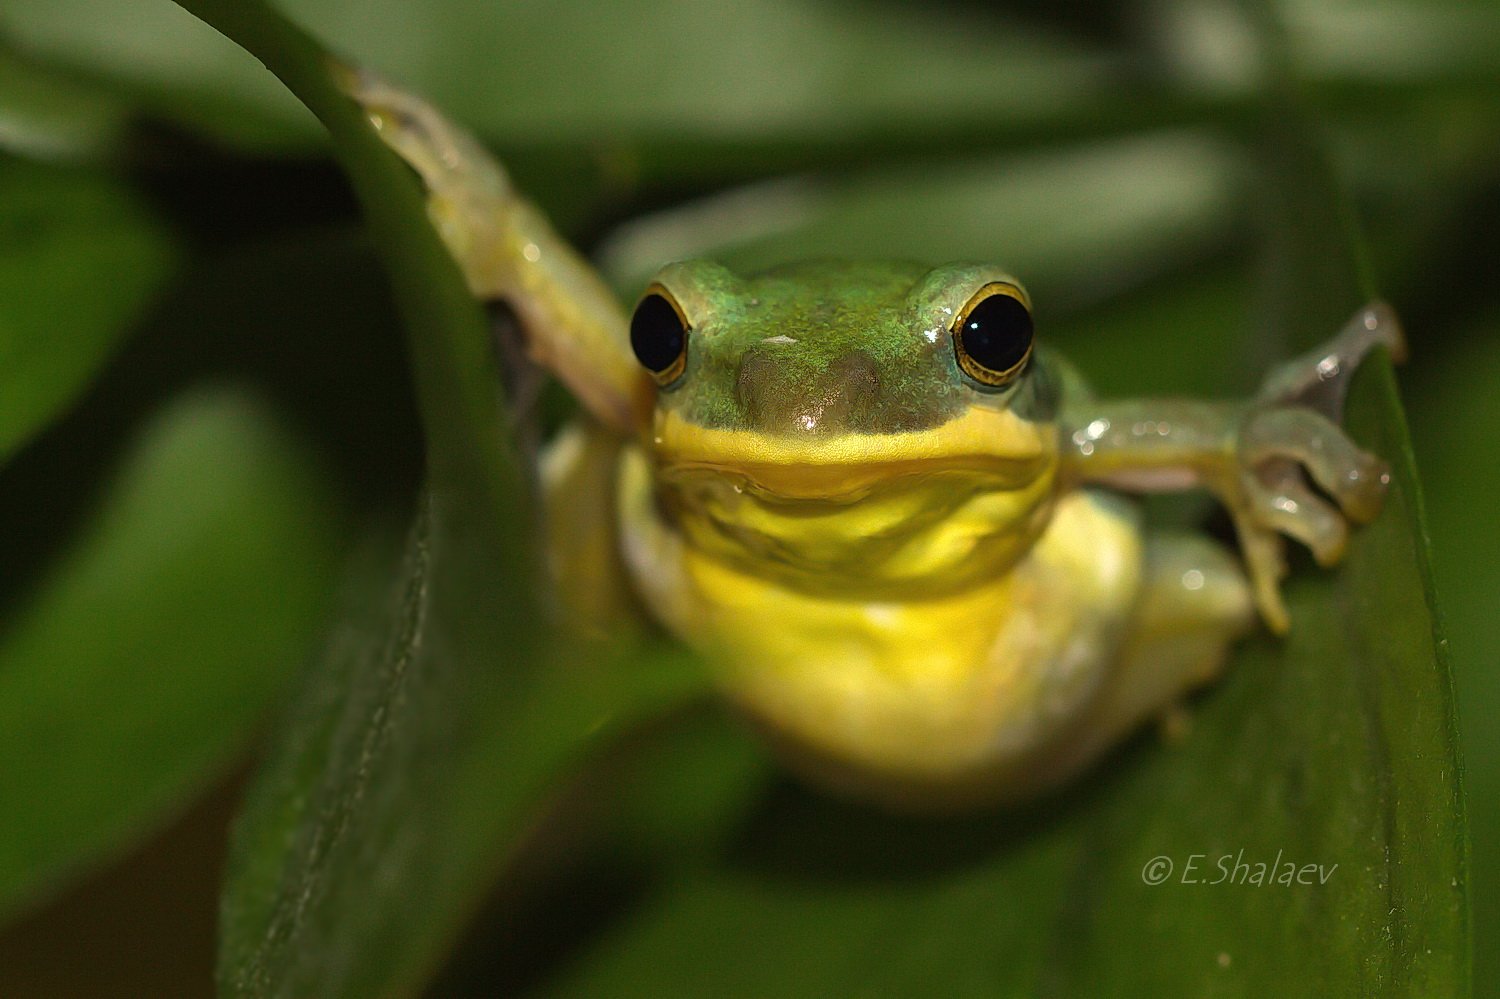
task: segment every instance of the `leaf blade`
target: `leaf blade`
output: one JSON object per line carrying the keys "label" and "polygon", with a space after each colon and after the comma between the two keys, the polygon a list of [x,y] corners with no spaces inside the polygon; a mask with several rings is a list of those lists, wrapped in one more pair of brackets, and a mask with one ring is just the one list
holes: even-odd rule
{"label": "leaf blade", "polygon": [[68,875],[122,848],[181,804],[183,797],[232,760],[296,663],[322,609],[321,592],[337,535],[332,497],[311,461],[258,404],[238,394],[198,393],[175,402],[147,428],[85,531],[9,618],[0,641],[0,757],[9,761],[0,776],[0,914],[12,914],[55,889]]}
{"label": "leaf blade", "polygon": [[0,160],[0,342],[0,465],[69,406],[98,373],[171,273],[177,250],[163,229],[128,188],[105,175],[84,172],[64,173],[16,160]]}
{"label": "leaf blade", "polygon": [[390,598],[375,584],[340,627],[355,640],[334,645],[304,680],[302,705],[283,720],[243,815],[224,896],[219,981],[225,994],[304,995],[312,991],[354,996],[404,994],[416,988],[481,897],[540,797],[590,747],[698,690],[699,672],[682,658],[559,641],[547,625],[527,485],[509,443],[490,343],[478,308],[431,228],[418,187],[332,78],[337,66],[313,41],[259,3],[184,0],[182,5],[231,36],[264,61],[327,126],[389,272],[405,322],[427,448],[429,487]]}

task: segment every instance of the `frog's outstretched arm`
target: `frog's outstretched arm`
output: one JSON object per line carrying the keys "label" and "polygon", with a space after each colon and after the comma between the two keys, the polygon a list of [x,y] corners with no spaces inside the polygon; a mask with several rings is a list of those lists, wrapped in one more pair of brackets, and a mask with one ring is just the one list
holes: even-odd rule
{"label": "frog's outstretched arm", "polygon": [[[1256,397],[1248,402],[1206,402],[1182,400],[1074,401],[1065,403],[1061,421],[1064,473],[1077,482],[1099,482],[1135,491],[1166,491],[1200,487],[1213,491],[1227,507],[1237,528],[1257,604],[1269,627],[1285,633],[1290,621],[1278,587],[1286,571],[1282,533],[1305,543],[1322,566],[1341,560],[1348,541],[1348,522],[1370,522],[1379,512],[1389,475],[1382,461],[1357,447],[1338,426],[1349,381],[1364,355],[1376,345],[1386,345],[1398,361],[1405,356],[1400,324],[1388,306],[1377,303],[1360,310],[1330,343],[1271,372]],[[1314,493],[1304,476],[1310,476],[1332,502]]]}
{"label": "frog's outstretched arm", "polygon": [[650,381],[631,351],[627,319],[617,299],[587,262],[554,231],[544,216],[515,190],[503,168],[474,139],[420,99],[390,85],[369,71],[339,66],[340,84],[364,109],[383,140],[418,173],[426,186],[430,217],[477,297],[486,301],[503,300],[518,316],[525,347],[532,359],[558,376],[599,422],[624,436],[636,432],[649,409]]}

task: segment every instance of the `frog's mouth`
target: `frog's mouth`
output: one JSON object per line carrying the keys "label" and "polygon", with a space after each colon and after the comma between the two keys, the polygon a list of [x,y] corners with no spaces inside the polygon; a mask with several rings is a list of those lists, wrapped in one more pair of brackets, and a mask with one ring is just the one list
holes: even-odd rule
{"label": "frog's mouth", "polygon": [[850,433],[830,437],[781,435],[699,426],[668,412],[657,415],[652,446],[660,480],[697,479],[709,474],[723,476],[767,502],[807,507],[819,503],[842,505],[858,502],[884,486],[908,477],[961,471],[984,478],[992,489],[1023,489],[1049,473],[1056,460],[1053,425],[1028,423],[1006,410],[975,408],[936,427],[918,431],[881,434]]}
{"label": "frog's mouth", "polygon": [[874,593],[920,582],[955,584],[999,571],[1032,542],[1049,512],[1057,459],[1053,426],[1028,423],[1003,410],[981,409],[920,432],[800,438],[700,427],[668,413],[658,415],[653,439],[654,477],[659,507],[694,549],[755,573],[786,578],[805,588]]}

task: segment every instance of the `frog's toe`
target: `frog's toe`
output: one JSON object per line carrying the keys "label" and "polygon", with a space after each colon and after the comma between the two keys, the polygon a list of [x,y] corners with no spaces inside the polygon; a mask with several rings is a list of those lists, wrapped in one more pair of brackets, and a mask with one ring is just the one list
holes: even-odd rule
{"label": "frog's toe", "polygon": [[1349,530],[1346,519],[1334,506],[1317,496],[1307,485],[1295,466],[1287,463],[1269,476],[1257,476],[1248,491],[1256,520],[1266,527],[1297,540],[1308,547],[1319,564],[1325,566],[1335,565],[1343,556],[1348,544]]}
{"label": "frog's toe", "polygon": [[1234,508],[1231,512],[1239,538],[1241,551],[1251,586],[1251,595],[1258,611],[1269,628],[1277,634],[1285,634],[1290,628],[1290,616],[1280,592],[1280,583],[1287,573],[1284,539],[1274,530],[1260,524],[1250,508]]}
{"label": "frog's toe", "polygon": [[[1304,467],[1315,483],[1336,503],[1343,516],[1358,523],[1368,523],[1379,513],[1390,478],[1386,464],[1375,456],[1358,448],[1339,426],[1321,414],[1300,406],[1274,407],[1251,415],[1241,434],[1241,458],[1247,467],[1263,469],[1259,477],[1277,487],[1297,490],[1312,499],[1299,477],[1282,468],[1294,462]],[[1299,533],[1287,532],[1300,539]],[[1299,497],[1285,497],[1292,502]]]}
{"label": "frog's toe", "polygon": [[379,74],[365,67],[334,61],[332,69],[333,77],[342,90],[368,112],[404,117],[410,113],[413,105],[420,105],[420,100],[393,87]]}
{"label": "frog's toe", "polygon": [[1336,422],[1342,418],[1345,397],[1354,375],[1367,355],[1377,347],[1386,347],[1395,363],[1403,362],[1408,354],[1405,334],[1393,309],[1384,302],[1372,302],[1355,313],[1336,336],[1319,347],[1272,370],[1263,383],[1259,396],[1262,403],[1310,407]]}
{"label": "frog's toe", "polygon": [[1390,482],[1389,466],[1374,455],[1357,449],[1348,461],[1335,467],[1334,474],[1329,476],[1337,485],[1325,486],[1338,500],[1346,516],[1357,523],[1368,523],[1374,520],[1382,508],[1385,494]]}

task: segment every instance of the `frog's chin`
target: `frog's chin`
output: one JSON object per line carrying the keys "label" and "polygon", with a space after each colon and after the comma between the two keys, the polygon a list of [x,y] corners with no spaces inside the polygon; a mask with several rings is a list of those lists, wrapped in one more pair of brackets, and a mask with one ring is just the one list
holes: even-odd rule
{"label": "frog's chin", "polygon": [[739,464],[692,461],[658,461],[654,475],[658,491],[672,507],[726,513],[721,519],[734,520],[740,516],[726,512],[754,508],[762,515],[806,519],[843,517],[859,506],[903,507],[903,515],[879,533],[887,533],[932,513],[938,515],[963,497],[980,491],[1023,493],[1043,475],[1044,465],[1025,466],[957,457],[950,460],[816,464],[755,463]]}
{"label": "frog's chin", "polygon": [[659,508],[693,550],[758,575],[776,577],[802,589],[871,596],[906,593],[914,585],[930,592],[997,576],[1030,546],[1048,519],[1055,484],[1056,454],[1043,429],[1028,425],[997,435],[994,422],[910,434],[792,439],[658,423],[651,473]]}

